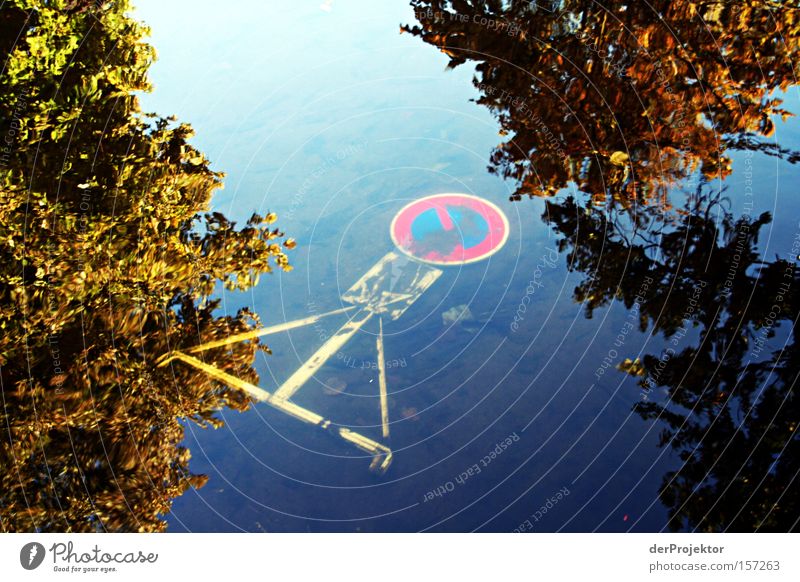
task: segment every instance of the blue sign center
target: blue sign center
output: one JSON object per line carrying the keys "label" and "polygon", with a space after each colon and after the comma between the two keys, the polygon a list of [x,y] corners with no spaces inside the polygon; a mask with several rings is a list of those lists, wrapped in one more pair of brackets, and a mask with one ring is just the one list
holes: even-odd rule
{"label": "blue sign center", "polygon": [[431,208],[422,212],[412,221],[411,232],[415,243],[425,246],[435,241],[444,242],[443,237],[448,241],[450,249],[438,247],[440,251],[447,251],[461,244],[465,250],[478,245],[485,240],[489,233],[489,226],[486,220],[478,213],[468,208],[460,207],[446,206],[444,210],[449,217],[452,224],[445,225],[440,215],[441,210]]}

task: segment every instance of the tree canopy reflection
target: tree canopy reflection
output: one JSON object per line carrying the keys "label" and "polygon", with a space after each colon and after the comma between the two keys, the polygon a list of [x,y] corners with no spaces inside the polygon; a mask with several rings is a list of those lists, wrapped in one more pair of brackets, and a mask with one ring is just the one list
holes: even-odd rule
{"label": "tree canopy reflection", "polygon": [[402,28],[448,54],[451,68],[472,61],[477,69],[473,82],[480,92],[477,102],[489,108],[498,119],[502,134],[508,138],[492,152],[490,169],[519,183],[514,197],[551,195],[571,182],[601,200],[609,196],[630,205],[634,200],[663,202],[669,185],[699,170],[706,177],[725,177],[730,171],[730,161],[723,151],[729,148],[757,149],[798,161],[800,155],[764,140],[774,132],[773,116],[789,115],[772,91],[787,89],[794,78],[793,63],[797,62],[800,25],[795,9],[776,9],[773,3],[757,0],[704,3],[668,0],[649,2],[562,0],[523,1],[412,0],[418,24]]}
{"label": "tree canopy reflection", "polygon": [[[663,336],[666,346],[661,353],[619,359],[617,368],[639,378],[642,400],[634,409],[644,418],[662,422],[661,444],[677,452],[683,466],[665,476],[659,495],[670,511],[669,527],[676,530],[789,531],[796,529],[800,515],[797,499],[800,459],[796,429],[800,411],[796,394],[800,362],[795,326],[800,307],[797,245],[785,256],[769,260],[758,251],[759,232],[772,221],[771,215],[732,214],[720,183],[731,171],[730,150],[756,151],[797,163],[800,154],[771,141],[776,117],[789,117],[776,93],[794,84],[800,29],[796,8],[756,0],[701,3],[677,0],[651,2],[412,0],[418,24],[401,28],[448,54],[451,67],[473,62],[479,102],[493,112],[506,139],[492,152],[489,169],[515,182],[513,198],[548,196],[542,218],[556,233],[570,269],[585,276],[573,293],[591,318],[595,310],[620,300],[634,314],[640,330]],[[578,187],[575,196],[554,196],[571,183]]]}
{"label": "tree canopy reflection", "polygon": [[[248,397],[188,367],[156,368],[152,364],[161,354],[252,328],[259,321],[245,309],[234,316],[218,317],[212,293],[219,282],[231,289],[247,289],[275,267],[290,269],[284,249],[295,244],[272,226],[275,215],[255,216],[241,229],[218,212],[202,214],[222,177],[189,142],[191,127],[141,112],[135,92],[149,89],[147,72],[155,51],[141,40],[147,30],[128,16],[128,2],[55,2],[15,0],[2,4],[0,35],[0,116],[4,140],[0,168],[0,377],[3,400],[0,454],[0,522],[4,531],[159,531],[173,498],[205,479],[188,471],[189,451],[180,445],[185,431],[178,419],[188,419],[204,427],[222,424],[213,413],[225,405],[241,411],[248,406]],[[204,353],[220,369],[257,383],[251,364],[259,344],[248,341]]]}
{"label": "tree canopy reflection", "polygon": [[[796,492],[800,461],[796,431],[800,410],[795,392],[800,373],[795,323],[800,309],[800,275],[795,262],[782,258],[766,262],[757,249],[759,231],[772,220],[769,215],[735,217],[721,208],[721,194],[709,195],[704,184],[690,201],[677,226],[649,240],[633,237],[604,211],[589,203],[582,205],[571,196],[563,202],[549,201],[543,218],[559,236],[559,246],[568,256],[569,267],[588,276],[575,288],[574,299],[584,303],[589,318],[594,310],[617,299],[635,312],[641,330],[664,336],[666,346],[662,352],[631,359],[621,357],[617,368],[639,378],[641,401],[634,407],[643,418],[664,422],[660,443],[677,451],[682,467],[665,475],[660,496],[670,510],[670,528],[677,530],[722,531],[792,531],[800,514]],[[771,352],[766,348],[768,339],[779,337],[784,347]],[[666,387],[666,396],[653,392]]]}

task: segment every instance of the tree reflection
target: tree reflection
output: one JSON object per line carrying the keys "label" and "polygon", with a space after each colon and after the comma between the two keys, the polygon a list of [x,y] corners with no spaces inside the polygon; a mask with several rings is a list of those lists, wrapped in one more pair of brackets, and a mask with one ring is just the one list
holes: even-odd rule
{"label": "tree reflection", "polygon": [[[795,393],[799,370],[794,322],[800,312],[800,275],[794,262],[781,259],[766,263],[757,250],[759,230],[771,221],[770,215],[735,217],[720,208],[720,197],[707,195],[701,186],[677,224],[650,240],[638,239],[590,203],[581,206],[572,196],[563,202],[549,201],[543,218],[560,237],[559,247],[569,255],[569,268],[589,275],[575,290],[575,300],[584,302],[588,317],[599,307],[618,299],[638,315],[640,329],[663,335],[666,346],[662,352],[620,362],[618,368],[639,378],[642,400],[635,408],[644,419],[658,419],[666,424],[660,443],[676,450],[683,465],[665,476],[660,496],[671,511],[670,527],[676,530],[791,531],[800,515],[795,493],[800,465],[796,427],[800,413]],[[785,348],[768,353],[767,340],[778,336]],[[666,386],[667,399],[652,393]]]}
{"label": "tree reflection", "polygon": [[619,1],[545,0],[539,2],[491,0],[411,0],[419,25],[402,27],[448,54],[451,68],[473,60],[476,64],[474,83],[481,93],[476,101],[493,111],[507,140],[493,151],[490,169],[519,183],[514,197],[551,195],[572,182],[601,201],[609,197],[630,205],[634,200],[664,202],[669,185],[699,170],[707,178],[728,175],[731,161],[722,153],[729,148],[757,149],[797,161],[800,155],[762,140],[774,132],[773,115],[787,116],[779,98],[770,96],[775,89],[785,90],[794,79],[793,63],[797,61],[800,24],[794,9],[776,9],[773,3],[756,0],[701,3],[670,0],[643,3]]}
{"label": "tree reflection", "polygon": [[[241,230],[219,213],[202,214],[222,175],[209,170],[208,160],[188,143],[191,127],[141,112],[134,91],[148,90],[147,71],[155,52],[140,40],[147,30],[128,16],[128,2],[5,2],[1,9],[0,59],[6,65],[0,79],[0,108],[4,141],[0,169],[0,376],[2,395],[0,522],[4,531],[161,531],[173,498],[205,479],[188,471],[189,451],[180,445],[185,431],[178,419],[189,419],[203,426],[220,426],[214,412],[225,405],[241,411],[248,406],[248,397],[188,367],[157,368],[152,364],[161,354],[252,328],[258,320],[244,309],[235,316],[218,317],[211,294],[220,282],[230,289],[246,289],[274,267],[290,269],[273,216],[254,216]],[[257,383],[252,366],[258,342],[246,342],[203,353],[220,369]]]}
{"label": "tree reflection", "polygon": [[[795,394],[800,362],[795,324],[799,311],[797,255],[768,261],[758,253],[758,234],[772,217],[731,214],[718,185],[731,171],[727,150],[755,151],[797,162],[800,154],[765,140],[774,133],[774,117],[789,115],[774,92],[793,84],[800,26],[796,9],[758,0],[700,3],[678,0],[647,2],[411,0],[419,24],[402,28],[447,53],[451,67],[474,61],[478,102],[494,112],[506,140],[492,152],[490,170],[516,181],[514,197],[549,196],[543,218],[557,234],[571,270],[585,274],[573,297],[584,304],[587,317],[613,300],[623,301],[642,329],[664,336],[664,352],[618,362],[618,368],[639,378],[642,400],[635,408],[643,418],[664,422],[660,445],[673,448],[683,465],[665,476],[660,494],[670,511],[669,527],[676,530],[791,531],[800,517],[796,491],[800,467],[796,429],[800,412]],[[698,184],[676,209],[666,195],[686,186],[691,176]],[[572,183],[587,196],[554,197],[557,192]],[[769,353],[767,340],[784,347]]]}

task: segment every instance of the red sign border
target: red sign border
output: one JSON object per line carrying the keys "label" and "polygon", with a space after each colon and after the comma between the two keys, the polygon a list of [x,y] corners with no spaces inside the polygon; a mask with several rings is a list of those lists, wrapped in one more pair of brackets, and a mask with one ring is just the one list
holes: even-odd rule
{"label": "red sign border", "polygon": [[[455,192],[453,193],[445,193],[435,194],[416,199],[403,206],[395,215],[390,226],[390,235],[394,244],[401,253],[416,261],[428,264],[440,266],[456,266],[474,263],[481,261],[490,257],[500,250],[508,240],[510,232],[510,227],[509,222],[505,214],[497,205],[490,201],[474,195]],[[504,230],[503,237],[495,247],[489,252],[480,256],[465,260],[459,261],[440,261],[421,258],[412,254],[402,247],[395,235],[395,226],[398,219],[405,211],[411,207],[423,201],[442,197],[458,197],[469,198],[487,206],[491,209],[496,212],[503,222]]]}

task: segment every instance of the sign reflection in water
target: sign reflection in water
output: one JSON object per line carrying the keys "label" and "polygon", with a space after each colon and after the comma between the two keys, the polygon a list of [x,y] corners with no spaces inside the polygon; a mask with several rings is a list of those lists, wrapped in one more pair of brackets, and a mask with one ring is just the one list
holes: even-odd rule
{"label": "sign reflection in water", "polygon": [[[289,400],[377,314],[379,330],[376,339],[376,358],[379,380],[382,437],[387,440],[390,435],[383,327],[384,315],[391,321],[397,320],[441,275],[442,271],[423,263],[454,266],[484,260],[501,249],[508,237],[508,220],[498,207],[475,196],[460,194],[441,194],[414,201],[399,211],[390,227],[392,238],[406,257],[390,252],[369,269],[341,298],[343,302],[355,305],[357,309],[343,326],[335,333],[273,393],[241,380],[194,357],[180,352],[171,352],[159,361],[160,367],[177,360],[203,371],[220,381],[246,392],[257,401],[264,402],[297,419],[334,433],[372,456],[371,469],[383,473],[389,468],[394,454],[389,447],[349,428],[332,424],[330,420]],[[316,323],[322,318],[350,310],[339,309],[330,312],[245,333],[192,348],[191,352],[196,353]]]}

